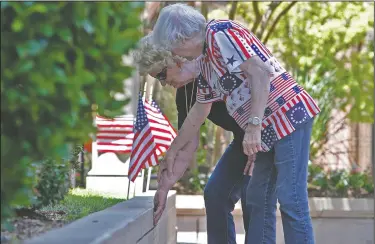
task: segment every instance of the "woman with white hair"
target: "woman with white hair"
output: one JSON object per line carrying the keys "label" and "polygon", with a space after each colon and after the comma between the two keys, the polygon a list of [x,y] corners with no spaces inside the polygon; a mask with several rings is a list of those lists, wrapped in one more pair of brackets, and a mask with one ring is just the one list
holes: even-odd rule
{"label": "woman with white hair", "polygon": [[[243,222],[246,231],[249,221],[249,216],[248,209],[245,202],[246,196],[246,190],[251,174],[251,162],[254,162],[255,157],[248,157],[243,152],[242,143],[244,132],[227,112],[225,103],[222,101],[214,102],[207,118],[217,125],[228,131],[233,132],[234,138],[217,164],[205,188],[204,192],[206,209],[208,216],[207,223],[208,235],[220,240],[229,240],[225,243],[235,243],[235,227],[232,214],[231,213],[240,198],[243,211]],[[172,56],[171,52],[167,51],[162,48],[156,48],[150,42],[151,34],[142,39],[139,44],[137,50],[134,54],[134,60],[141,74],[148,74],[160,80],[163,85],[168,84],[177,88],[176,97],[176,105],[178,113],[178,128],[181,128],[189,110],[196,101],[197,86],[200,79],[193,79],[195,75],[191,72],[195,69],[196,62],[190,62],[182,58],[176,56]],[[199,134],[196,132],[196,136],[179,151],[174,164],[173,173],[172,177],[167,177],[166,170],[160,170],[158,177],[158,186],[155,198],[154,223],[156,224],[161,216],[165,207],[167,193],[181,177],[191,161],[198,144]],[[250,160],[249,164],[246,163]]]}
{"label": "woman with white hair", "polygon": [[[272,197],[275,191],[282,216],[285,244],[314,243],[313,230],[309,212],[307,186],[307,170],[311,134],[313,119],[320,111],[314,100],[310,96],[279,63],[265,45],[261,43],[257,37],[241,24],[230,20],[212,20],[207,23],[203,15],[193,8],[182,4],[175,4],[163,8],[155,25],[152,40],[155,45],[171,50],[172,54],[184,57],[191,60],[197,59],[196,68],[193,73],[202,74],[204,78],[198,84],[197,101],[192,108],[166,155],[165,160],[161,165],[161,169],[166,168],[168,177],[173,175],[173,166],[178,152],[195,134],[209,113],[213,102],[221,100],[225,102],[228,112],[245,132],[243,143],[244,153],[248,155],[257,154],[253,175],[248,187],[246,203],[251,210],[251,217],[248,229],[248,243],[275,243],[273,211],[276,205],[276,198]],[[208,243],[227,243],[228,240],[217,240],[209,235]]]}

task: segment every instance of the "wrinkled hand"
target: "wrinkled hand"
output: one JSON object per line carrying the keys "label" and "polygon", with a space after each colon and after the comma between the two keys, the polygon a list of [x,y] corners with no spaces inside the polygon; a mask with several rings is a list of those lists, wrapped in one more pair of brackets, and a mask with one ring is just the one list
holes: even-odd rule
{"label": "wrinkled hand", "polygon": [[160,189],[158,189],[154,197],[154,206],[153,211],[154,209],[153,222],[154,226],[157,224],[161,217],[163,213],[166,206],[166,202],[168,193],[168,190]]}
{"label": "wrinkled hand", "polygon": [[243,149],[245,154],[249,156],[258,153],[256,152],[262,151],[261,144],[261,126],[259,125],[253,125],[249,124],[246,129],[243,141]]}
{"label": "wrinkled hand", "polygon": [[253,169],[255,164],[256,156],[256,154],[254,154],[249,156],[248,155],[248,160],[245,167],[244,171],[244,175],[248,175],[251,176],[252,174]]}
{"label": "wrinkled hand", "polygon": [[173,186],[183,175],[190,163],[199,144],[199,136],[196,137],[184,147],[184,150],[179,150],[175,158],[175,162],[173,166],[173,173],[172,177],[167,177],[167,169],[163,166],[159,169],[158,176],[158,188],[154,198],[154,225],[156,225],[162,215],[163,211],[164,211],[168,192]]}
{"label": "wrinkled hand", "polygon": [[175,160],[177,153],[171,148],[169,148],[169,149],[166,153],[164,158],[161,162],[160,161],[158,174],[157,181],[160,182],[162,174],[164,170],[167,170],[167,175],[170,179],[172,177],[173,173],[173,168],[175,161]]}

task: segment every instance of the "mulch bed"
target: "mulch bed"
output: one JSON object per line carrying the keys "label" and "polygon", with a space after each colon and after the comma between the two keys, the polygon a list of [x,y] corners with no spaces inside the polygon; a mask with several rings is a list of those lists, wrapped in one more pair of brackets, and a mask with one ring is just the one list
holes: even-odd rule
{"label": "mulch bed", "polygon": [[68,221],[63,220],[66,213],[62,211],[44,211],[36,210],[22,209],[17,211],[17,216],[11,222],[15,229],[10,232],[6,230],[1,230],[1,243],[14,243],[18,240],[25,240],[39,235],[45,232],[55,228],[59,228],[68,223]]}

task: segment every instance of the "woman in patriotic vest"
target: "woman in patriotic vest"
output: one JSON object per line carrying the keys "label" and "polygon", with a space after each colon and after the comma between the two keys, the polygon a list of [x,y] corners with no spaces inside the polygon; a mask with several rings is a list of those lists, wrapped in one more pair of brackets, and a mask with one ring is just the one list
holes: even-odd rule
{"label": "woman in patriotic vest", "polygon": [[[248,183],[251,177],[252,167],[256,156],[249,157],[243,153],[242,143],[244,135],[244,131],[228,113],[225,102],[218,101],[213,103],[209,114],[207,118],[217,125],[228,131],[233,132],[233,139],[216,165],[204,189],[204,196],[207,220],[207,234],[212,243],[235,243],[236,232],[232,214],[236,203],[241,199],[243,223],[245,230],[245,241],[248,237],[247,232],[251,209],[246,207],[246,191]],[[154,46],[150,41],[152,32],[139,41],[138,49],[133,53],[134,61],[141,75],[145,75],[149,74],[160,81],[162,85],[168,84],[177,88],[176,95],[176,104],[178,115],[178,128],[180,129],[186,118],[189,111],[196,101],[198,79],[193,78],[197,75],[191,72],[195,69],[195,62],[190,62],[180,57],[174,57],[171,52]],[[198,146],[199,137],[198,132],[193,140],[186,144],[177,154],[173,168],[173,175],[170,177],[166,176],[167,170],[159,170],[158,179],[158,187],[154,199],[154,223],[156,225],[164,210],[168,192],[181,177],[191,161]]]}
{"label": "woman in patriotic vest", "polygon": [[[246,28],[237,22],[229,20],[213,20],[207,23],[203,15],[193,8],[182,4],[175,4],[163,8],[154,27],[152,40],[155,45],[171,50],[173,54],[196,61],[197,70],[193,73],[199,74],[197,101],[190,111],[178,134],[167,153],[161,168],[165,167],[170,178],[173,174],[173,167],[177,154],[199,129],[200,126],[209,113],[213,102],[221,100],[225,101],[228,112],[245,132],[243,143],[244,154],[251,155],[257,154],[252,178],[247,189],[247,206],[252,209],[248,232],[249,237],[247,243],[275,243],[273,212],[268,207],[270,202],[274,203],[279,202],[282,216],[285,244],[314,243],[313,230],[309,212],[307,186],[307,171],[310,141],[313,119],[320,111],[314,100],[310,96],[279,63],[269,50]],[[209,239],[209,243],[219,243]],[[276,191],[276,198],[272,195]]]}

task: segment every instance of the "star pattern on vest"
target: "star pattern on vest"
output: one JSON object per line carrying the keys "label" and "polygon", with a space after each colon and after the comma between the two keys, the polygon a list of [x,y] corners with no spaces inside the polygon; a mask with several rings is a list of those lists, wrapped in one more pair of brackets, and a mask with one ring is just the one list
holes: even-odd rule
{"label": "star pattern on vest", "polygon": [[210,27],[209,28],[215,32],[221,31],[232,28],[232,24],[228,21],[226,22],[221,22],[210,25]]}
{"label": "star pattern on vest", "polygon": [[227,58],[228,62],[227,60],[227,64],[230,64],[232,67],[233,65],[237,60],[234,59],[234,54],[231,58]]}
{"label": "star pattern on vest", "polygon": [[276,133],[272,125],[268,125],[262,132],[261,135],[261,139],[264,144],[268,146],[267,147],[271,148],[275,141],[276,142],[278,139]]}
{"label": "star pattern on vest", "polygon": [[309,117],[306,111],[303,107],[299,106],[298,106],[294,108],[293,108],[290,116],[291,122],[296,125],[304,123],[307,119]]}
{"label": "star pattern on vest", "polygon": [[202,74],[199,75],[197,81],[198,79],[198,88],[208,88],[210,87],[208,83],[205,78],[204,78]]}
{"label": "star pattern on vest", "polygon": [[219,79],[220,88],[222,89],[224,93],[229,94],[231,94],[231,92],[241,85],[243,81],[234,74],[227,72]]}

